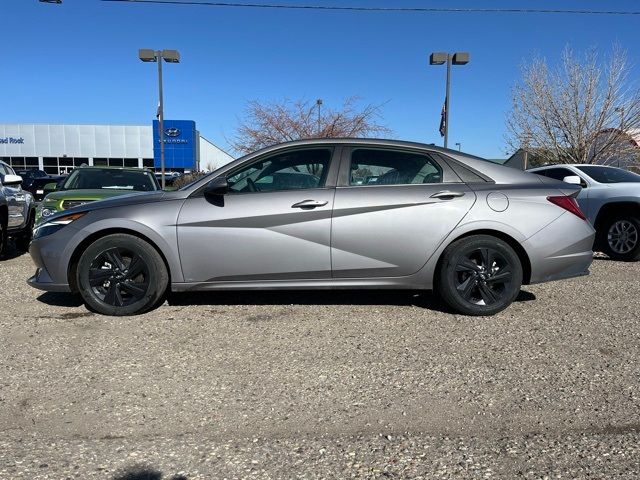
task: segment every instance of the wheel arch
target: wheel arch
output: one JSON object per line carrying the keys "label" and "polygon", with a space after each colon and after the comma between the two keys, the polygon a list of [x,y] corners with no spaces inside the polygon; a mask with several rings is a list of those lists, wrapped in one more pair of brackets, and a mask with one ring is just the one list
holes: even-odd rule
{"label": "wheel arch", "polygon": [[635,214],[636,217],[640,217],[640,202],[626,201],[615,201],[603,205],[598,212],[594,224],[594,228],[598,231],[604,227],[605,222],[624,214]]}
{"label": "wheel arch", "polygon": [[1,222],[3,226],[6,226],[8,222],[8,207],[5,205],[0,205],[0,224]]}
{"label": "wheel arch", "polygon": [[127,234],[138,238],[146,242],[154,248],[161,257],[166,268],[169,279],[169,285],[171,284],[172,272],[167,258],[165,254],[153,240],[141,233],[137,231],[125,228],[109,228],[94,232],[82,240],[75,248],[70,258],[69,265],[67,271],[67,279],[72,292],[78,292],[78,287],[76,281],[77,268],[80,257],[86,248],[98,239],[108,235],[117,234]]}
{"label": "wheel arch", "polygon": [[529,256],[526,251],[518,241],[508,234],[494,229],[485,228],[465,232],[454,238],[449,241],[442,250],[439,257],[435,268],[435,272],[439,272],[444,254],[444,250],[457,241],[464,238],[477,235],[486,235],[498,238],[508,244],[516,253],[521,263],[523,271],[523,285],[528,285],[531,280],[531,262]]}

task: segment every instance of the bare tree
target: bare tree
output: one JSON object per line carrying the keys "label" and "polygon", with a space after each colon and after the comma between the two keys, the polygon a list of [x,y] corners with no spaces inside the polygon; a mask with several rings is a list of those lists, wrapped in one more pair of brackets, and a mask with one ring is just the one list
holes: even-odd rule
{"label": "bare tree", "polygon": [[638,148],[630,138],[640,126],[640,91],[630,84],[630,69],[625,52],[615,46],[608,61],[601,62],[596,51],[591,49],[581,58],[577,58],[571,49],[567,47],[558,66],[551,69],[544,58],[536,58],[523,68],[521,81],[514,86],[512,93],[512,108],[507,119],[508,136],[507,144],[512,149],[524,148],[539,160],[549,163],[593,163],[608,164],[616,161],[627,167],[638,162]]}
{"label": "bare tree", "polygon": [[233,149],[241,153],[248,153],[264,147],[288,141],[311,138],[359,137],[369,137],[391,134],[391,130],[377,122],[381,117],[381,106],[369,104],[359,108],[357,96],[345,100],[340,109],[320,108],[315,101],[302,100],[294,101],[286,100],[276,103],[263,103],[257,100],[250,101],[247,106],[245,118],[240,121],[234,137],[230,142]]}

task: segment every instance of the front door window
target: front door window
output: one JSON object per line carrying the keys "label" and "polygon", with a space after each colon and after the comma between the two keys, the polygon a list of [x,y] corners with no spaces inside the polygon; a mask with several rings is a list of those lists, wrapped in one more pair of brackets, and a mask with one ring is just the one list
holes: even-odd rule
{"label": "front door window", "polygon": [[259,160],[232,173],[227,179],[231,193],[249,193],[322,188],[325,184],[332,152],[331,149],[323,148],[300,150],[285,153]]}

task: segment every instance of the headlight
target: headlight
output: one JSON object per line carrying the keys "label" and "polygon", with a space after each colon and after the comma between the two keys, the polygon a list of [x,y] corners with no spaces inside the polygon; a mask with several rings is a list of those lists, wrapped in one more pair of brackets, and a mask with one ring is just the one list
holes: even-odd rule
{"label": "headlight", "polygon": [[[33,239],[35,239],[50,235],[56,232],[65,226],[84,216],[88,212],[83,212],[81,213],[76,213],[62,216],[49,221],[43,218],[43,222],[34,229],[33,234]],[[43,210],[43,217],[44,215],[44,208]]]}
{"label": "headlight", "polygon": [[57,213],[57,210],[55,208],[45,207],[43,207],[41,212],[41,216],[44,218],[51,216],[56,213]]}

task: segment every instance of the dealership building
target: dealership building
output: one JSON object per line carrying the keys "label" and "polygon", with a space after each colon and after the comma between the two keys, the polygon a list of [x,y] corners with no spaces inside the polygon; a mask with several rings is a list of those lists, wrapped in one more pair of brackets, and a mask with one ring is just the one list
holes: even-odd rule
{"label": "dealership building", "polygon": [[[0,159],[17,169],[40,169],[50,174],[63,174],[80,165],[142,167],[157,170],[161,169],[159,124],[155,120],[152,125],[92,125],[0,124]],[[213,169],[230,162],[233,157],[200,135],[193,120],[164,120],[165,166],[166,171],[184,172]]]}

